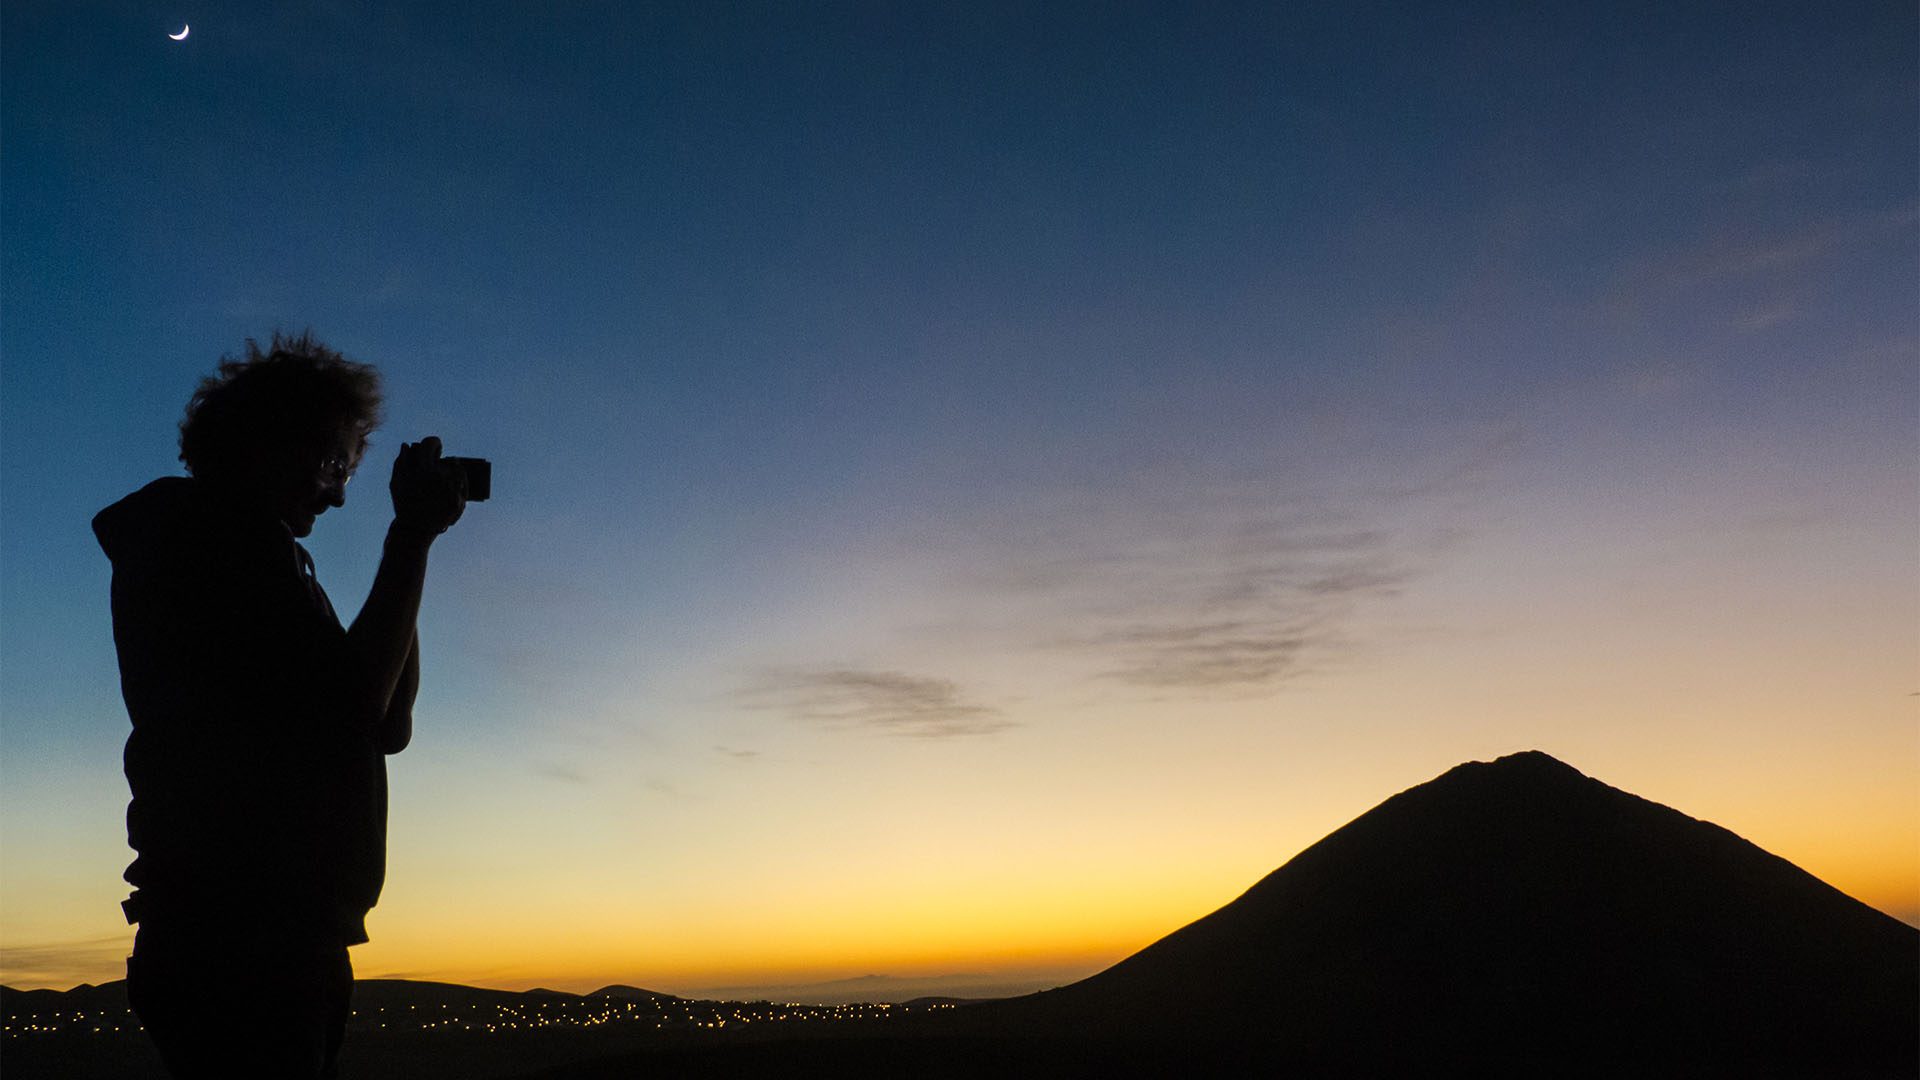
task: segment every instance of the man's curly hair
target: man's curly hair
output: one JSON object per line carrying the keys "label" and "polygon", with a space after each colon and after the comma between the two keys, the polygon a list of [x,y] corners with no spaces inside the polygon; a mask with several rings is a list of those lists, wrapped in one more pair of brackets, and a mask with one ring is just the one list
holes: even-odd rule
{"label": "man's curly hair", "polygon": [[199,382],[180,425],[180,457],[191,474],[202,479],[220,479],[243,474],[254,463],[276,460],[318,444],[331,433],[345,427],[357,432],[362,442],[380,424],[382,403],[379,373],[373,366],[347,360],[318,341],[309,330],[292,337],[276,331],[264,351],[254,339],[248,339],[240,357],[222,356],[215,373]]}

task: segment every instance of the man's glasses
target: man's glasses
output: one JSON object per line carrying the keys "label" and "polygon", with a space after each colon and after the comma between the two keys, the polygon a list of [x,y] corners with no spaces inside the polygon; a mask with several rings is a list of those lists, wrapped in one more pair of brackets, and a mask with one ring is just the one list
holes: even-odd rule
{"label": "man's glasses", "polygon": [[337,483],[343,486],[352,480],[354,473],[353,465],[348,460],[337,455],[330,455],[322,459],[319,468],[321,477],[329,483]]}

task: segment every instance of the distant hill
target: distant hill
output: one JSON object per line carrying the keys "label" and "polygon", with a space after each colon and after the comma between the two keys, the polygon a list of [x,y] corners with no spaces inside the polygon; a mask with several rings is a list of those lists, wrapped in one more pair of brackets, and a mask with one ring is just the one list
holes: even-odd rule
{"label": "distant hill", "polygon": [[872,974],[844,979],[801,984],[762,984],[726,986],[690,991],[696,997],[722,1000],[796,1002],[815,1004],[885,1003],[926,1003],[936,999],[947,1002],[1015,997],[1060,984],[1060,977],[1000,973],[988,974],[971,973],[924,977],[907,977]]}
{"label": "distant hill", "polygon": [[0,985],[0,1007],[8,1017],[23,1011],[29,1012],[37,1008],[51,1009],[63,1007],[67,1009],[125,1008],[127,1000],[123,980],[115,980],[101,985],[82,983],[68,990],[38,989],[22,990]]}
{"label": "distant hill", "polygon": [[610,984],[584,996],[589,999],[609,999],[621,1001],[637,1001],[653,1003],[683,1000],[675,996],[647,990],[623,984]]}
{"label": "distant hill", "polygon": [[[431,981],[375,978],[356,980],[353,1002],[356,1013],[372,1013],[381,1010],[425,1010],[478,1007],[499,1008],[546,1002],[587,1004],[599,1000],[656,1004],[681,1001],[672,995],[617,984],[583,995],[537,988],[525,991],[505,991]],[[128,1009],[125,980],[117,980],[97,986],[85,983],[65,991],[48,989],[20,990],[0,985],[0,1009],[7,1017],[45,1012],[102,1012]]]}
{"label": "distant hill", "polygon": [[1920,932],[1844,894],[1726,830],[1610,787],[1542,753],[1530,752],[1458,768],[1390,799],[1301,853],[1230,904],[1091,978],[1051,992],[965,1010],[982,1029],[1231,1043],[1304,1064],[1358,1067],[1477,1061],[1543,1069],[1542,1075],[1624,1075],[1628,1066],[1671,1073],[1750,1066],[1742,1075],[1913,1075],[1920,1064]]}
{"label": "distant hill", "polygon": [[652,1003],[678,1001],[674,996],[621,985],[609,986],[585,995],[581,995],[541,988],[524,991],[506,991],[427,981],[391,979],[357,979],[355,985],[353,1003],[357,1012],[383,1008],[500,1007],[532,1002],[590,1002],[600,999]]}

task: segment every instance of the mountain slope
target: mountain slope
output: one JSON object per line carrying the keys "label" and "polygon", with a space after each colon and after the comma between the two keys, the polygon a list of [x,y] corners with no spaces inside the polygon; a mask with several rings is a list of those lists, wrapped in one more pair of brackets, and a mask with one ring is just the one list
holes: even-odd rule
{"label": "mountain slope", "polygon": [[1607,786],[1540,752],[1463,765],[1388,800],[1306,850],[1228,905],[1086,981],[1033,997],[983,1007],[978,1020],[1020,1029],[1241,1041],[1281,1048],[1303,1060],[1349,1063],[1469,1059],[1604,1069],[1607,1062],[1713,1067],[1739,1061],[1766,1072],[1815,1066],[1832,1074],[1913,1074],[1920,1037],[1920,934],[1721,828]]}

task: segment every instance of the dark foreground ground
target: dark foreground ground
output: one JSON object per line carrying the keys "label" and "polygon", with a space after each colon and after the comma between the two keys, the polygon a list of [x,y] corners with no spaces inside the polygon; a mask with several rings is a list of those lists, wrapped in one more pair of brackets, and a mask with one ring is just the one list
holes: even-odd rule
{"label": "dark foreground ground", "polygon": [[[516,993],[434,983],[365,979],[357,985],[342,1066],[344,1080],[503,1080],[577,1062],[662,1054],[685,1062],[741,1042],[774,1045],[855,1034],[892,1033],[889,1022],[951,1007],[814,1006],[687,1000],[620,986],[588,996],[539,991]],[[127,1004],[124,981],[60,992],[0,989],[5,1015],[4,1039],[0,1039],[0,1075],[7,1080],[164,1080],[165,1071]]]}
{"label": "dark foreground ground", "polygon": [[[1399,1077],[1459,1073],[1481,1077],[1634,1078],[1711,1078],[1874,1080],[1920,1076],[1920,1062],[1909,1068],[1823,1067],[1820,1063],[1733,1059],[1670,1061],[1643,1060],[1628,1047],[1613,1061],[1568,1060],[1566,1056],[1487,1048],[1463,1057],[1457,1049],[1367,1045],[1345,1053],[1305,1060],[1277,1048],[1206,1041],[1051,1038],[971,1034],[956,1029],[915,1031],[919,1024],[869,1019],[840,1024],[766,1024],[758,1030],[656,1030],[634,1026],[539,1026],[503,1032],[425,1028],[356,1031],[350,1038],[342,1080],[759,1080],[873,1080],[1042,1077],[1063,1080],[1236,1077]],[[37,1035],[10,1033],[0,1048],[0,1077],[12,1080],[165,1080],[165,1073],[138,1029],[70,1031]]]}
{"label": "dark foreground ground", "polygon": [[[927,1032],[879,1018],[835,1022],[763,1023],[755,1030],[702,1028],[670,1030],[635,1024],[576,1025],[556,1023],[503,1031],[409,1027],[352,1031],[343,1060],[343,1080],[599,1080],[603,1078],[887,1078],[1010,1077],[1107,1078],[1265,1075],[1265,1070],[1226,1049],[1164,1044],[1127,1045],[1101,1041]],[[100,1021],[49,1032],[10,1031],[0,1047],[0,1076],[8,1080],[166,1080],[166,1073],[132,1017],[101,1012],[87,1018]]]}

